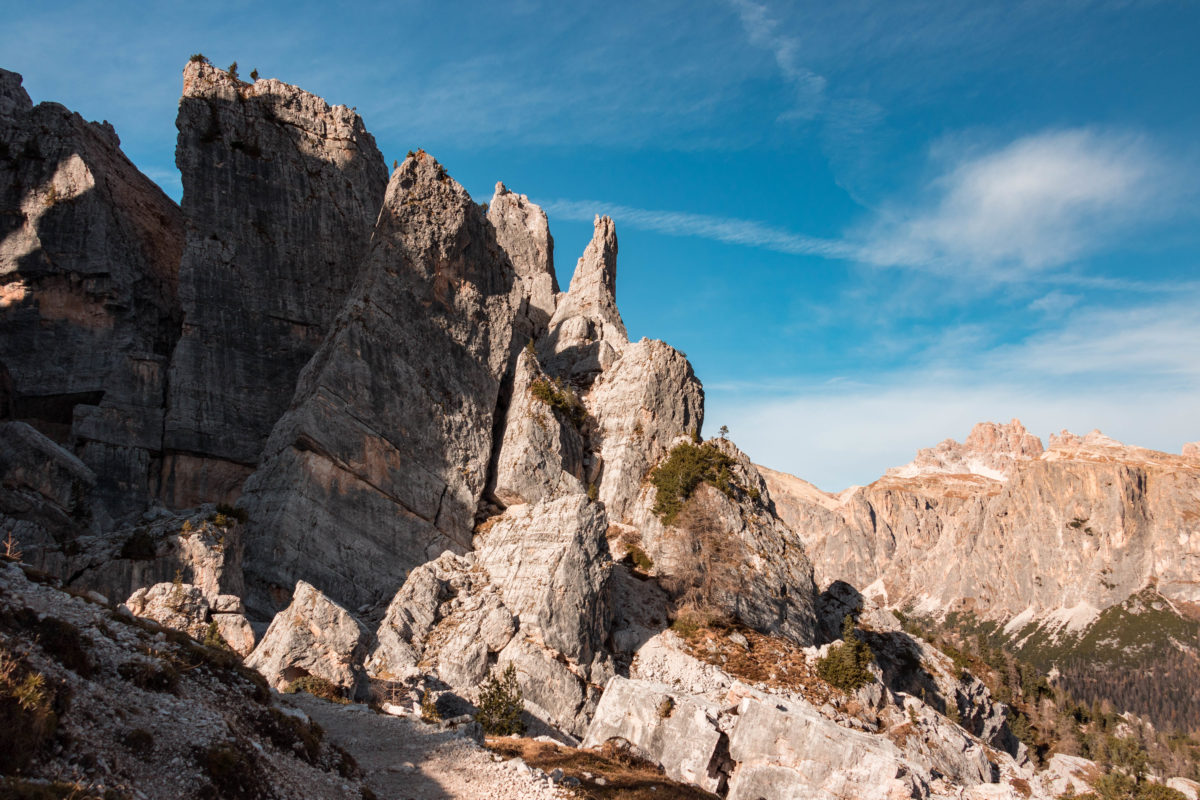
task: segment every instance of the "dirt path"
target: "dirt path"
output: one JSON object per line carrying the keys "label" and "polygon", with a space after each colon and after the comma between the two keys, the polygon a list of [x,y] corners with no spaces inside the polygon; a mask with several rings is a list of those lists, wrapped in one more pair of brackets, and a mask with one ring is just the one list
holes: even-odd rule
{"label": "dirt path", "polygon": [[362,768],[366,783],[380,800],[441,800],[451,798],[478,800],[547,800],[566,797],[545,779],[538,779],[525,768],[495,761],[491,752],[449,730],[408,718],[394,717],[369,711],[362,706],[342,706],[304,695],[291,695],[286,701],[303,710],[325,730],[326,738],[347,750]]}

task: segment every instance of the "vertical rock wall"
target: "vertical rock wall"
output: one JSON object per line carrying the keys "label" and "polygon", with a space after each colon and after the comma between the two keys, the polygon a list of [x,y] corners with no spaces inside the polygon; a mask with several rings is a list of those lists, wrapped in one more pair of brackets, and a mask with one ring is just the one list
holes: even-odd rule
{"label": "vertical rock wall", "polygon": [[181,338],[171,364],[163,498],[176,507],[233,497],[258,461],[269,433],[292,399],[299,373],[318,348],[350,292],[368,248],[387,178],[382,157],[358,114],[274,79],[243,83],[201,61],[187,66],[177,125],[179,132],[176,160],[182,174],[187,236],[180,272],[180,298],[185,316]]}

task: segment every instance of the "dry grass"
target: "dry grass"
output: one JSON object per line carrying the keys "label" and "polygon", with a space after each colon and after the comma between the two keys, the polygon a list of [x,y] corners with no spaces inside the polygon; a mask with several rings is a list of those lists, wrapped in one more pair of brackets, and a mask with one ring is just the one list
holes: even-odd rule
{"label": "dry grass", "polygon": [[[765,635],[743,626],[730,623],[712,622],[696,625],[681,616],[672,627],[684,640],[691,655],[719,667],[732,676],[750,684],[764,684],[770,687],[801,693],[806,699],[818,706],[834,698],[844,698],[844,693],[829,684],[818,676],[814,665],[808,663],[800,646],[785,638]],[[747,648],[729,637],[737,632],[747,640]]]}
{"label": "dry grass", "polygon": [[[489,748],[507,758],[520,757],[530,766],[549,772],[557,768],[562,769],[564,774],[579,779],[581,784],[572,790],[577,797],[587,800],[691,800],[717,797],[699,789],[667,779],[656,766],[614,754],[610,757],[597,752],[575,749],[529,739],[489,738],[486,743]],[[605,785],[596,784],[595,777],[603,777]],[[592,775],[592,779],[585,778],[584,773]]]}

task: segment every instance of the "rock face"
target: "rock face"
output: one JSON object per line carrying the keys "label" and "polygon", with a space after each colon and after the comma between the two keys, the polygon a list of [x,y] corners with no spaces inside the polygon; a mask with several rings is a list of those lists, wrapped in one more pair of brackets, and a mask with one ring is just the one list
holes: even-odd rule
{"label": "rock face", "polygon": [[393,175],[360,282],[320,348],[301,376],[291,407],[272,431],[261,466],[246,486],[245,504],[250,514],[247,568],[260,610],[278,604],[280,590],[302,575],[335,598],[354,606],[390,597],[409,570],[448,550],[468,551],[475,514],[487,481],[500,383],[511,365],[514,311],[509,298],[515,275],[481,210],[433,158],[423,153],[406,160]]}
{"label": "rock face", "polygon": [[72,448],[97,475],[96,490],[118,519],[141,511],[156,488],[162,447],[163,412],[167,359],[179,334],[180,312],[176,291],[184,223],[179,208],[123,155],[116,132],[106,123],[89,123],[55,102],[32,105],[17,74],[0,69],[0,372],[7,417],[26,421],[58,443]]}
{"label": "rock face", "polygon": [[581,746],[585,748],[599,748],[611,739],[623,739],[636,748],[635,753],[662,766],[667,776],[714,793],[723,790],[728,769],[722,744],[723,736],[717,725],[718,708],[700,698],[678,693],[663,685],[614,676],[605,688],[591,725]]}
{"label": "rock face", "polygon": [[538,347],[543,362],[552,374],[585,381],[613,364],[628,341],[627,333],[615,302],[617,242],[614,223],[610,218],[597,216],[594,223],[594,236],[577,264],[567,293],[560,296],[545,338]]}
{"label": "rock face", "polygon": [[493,495],[506,505],[536,502],[585,491],[585,442],[575,422],[562,412],[557,411],[535,392],[539,388],[543,391],[558,391],[539,367],[536,356],[524,349],[518,359],[502,436],[497,453]]}
{"label": "rock face", "polygon": [[343,106],[330,107],[322,99],[276,80],[240,81],[199,60],[187,65],[177,125],[180,131],[175,160],[182,174],[187,240],[179,270],[179,294],[185,316],[183,332],[171,364],[163,495],[175,507],[232,499],[259,459],[268,436],[290,402],[300,371],[317,350],[353,287],[368,247],[387,177],[382,157],[357,114]]}
{"label": "rock face", "polygon": [[273,687],[281,690],[298,678],[311,674],[346,689],[355,697],[364,697],[367,689],[362,663],[371,645],[372,636],[364,625],[309,584],[302,581],[297,583],[291,605],[275,617],[259,644],[245,661],[246,665],[260,671]]}
{"label": "rock face", "polygon": [[559,289],[554,269],[553,254],[553,242],[546,215],[540,207],[530,202],[527,197],[510,191],[501,183],[497,183],[494,195],[487,211],[487,218],[494,228],[497,241],[510,258],[520,285],[520,293],[525,299],[527,307],[525,311],[530,323],[528,334],[532,340],[544,334],[555,311]]}
{"label": "rock face", "polygon": [[611,564],[605,537],[607,522],[603,509],[580,493],[534,506],[514,506],[477,540],[477,562],[487,571],[508,607],[519,617],[523,631],[576,664],[588,665],[600,651],[610,625],[610,605],[608,597],[608,581]]}
{"label": "rock face", "polygon": [[830,500],[803,498],[768,475],[771,491],[786,522],[803,538],[821,586],[841,579],[891,606],[914,604],[919,613],[937,614],[957,610],[1020,627],[1037,620],[1073,631],[1083,630],[1103,609],[1120,603],[1149,584],[1170,600],[1195,603],[1200,597],[1194,576],[1200,567],[1200,532],[1193,522],[1200,517],[1200,463],[1185,457],[1125,446],[1096,432],[1080,437],[1064,432],[1043,453],[1013,426],[978,426],[972,437],[978,441],[982,430],[1010,456],[1001,480],[980,474],[892,473],[878,481]]}
{"label": "rock face", "polygon": [[1019,420],[1013,419],[1008,425],[988,422],[976,424],[962,445],[951,439],[945,440],[935,447],[920,450],[913,462],[905,466],[889,469],[885,475],[900,478],[910,478],[920,475],[943,474],[973,474],[1002,480],[1009,467],[1016,462],[1038,458],[1043,452],[1041,441],[1026,430]]}

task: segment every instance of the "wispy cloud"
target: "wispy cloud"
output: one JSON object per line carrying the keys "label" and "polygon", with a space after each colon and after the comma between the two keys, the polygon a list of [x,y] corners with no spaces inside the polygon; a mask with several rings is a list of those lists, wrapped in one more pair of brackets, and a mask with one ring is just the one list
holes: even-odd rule
{"label": "wispy cloud", "polygon": [[779,23],[771,16],[767,6],[748,0],[731,0],[731,5],[737,10],[743,27],[751,44],[768,50],[772,53],[782,76],[793,89],[795,96],[795,105],[780,116],[786,119],[812,119],[824,103],[827,79],[800,63],[801,44],[798,38],[781,33]]}
{"label": "wispy cloud", "polygon": [[943,272],[966,270],[999,280],[1054,268],[1091,253],[1112,242],[1114,235],[1136,221],[1143,221],[1161,207],[1151,201],[1170,185],[1163,162],[1136,136],[1078,129],[1045,132],[1021,138],[997,150],[959,159],[925,188],[931,202],[916,212],[886,211],[858,234],[862,241],[860,258],[876,265],[918,267]]}
{"label": "wispy cloud", "polygon": [[619,226],[623,225],[673,236],[697,237],[730,244],[756,247],[782,253],[798,255],[814,255],[830,258],[846,258],[852,255],[853,247],[844,242],[797,234],[755,221],[674,211],[656,211],[597,201],[553,200],[539,201],[546,212],[553,217],[578,221],[589,221],[597,214],[604,214],[613,218]]}
{"label": "wispy cloud", "polygon": [[932,179],[871,216],[839,238],[818,238],[751,220],[664,210],[647,210],[597,201],[553,200],[544,203],[547,212],[576,220],[588,220],[596,213],[607,213],[622,224],[675,236],[691,236],[796,255],[812,255],[882,267],[909,268],[986,284],[1032,280],[1101,289],[1152,292],[1163,290],[1161,284],[1078,273],[1065,268],[1112,245],[1140,224],[1154,223],[1170,215],[1178,199],[1181,167],[1170,164],[1139,136],[1082,129],[1036,133],[987,152],[971,147],[966,155],[949,159]]}

